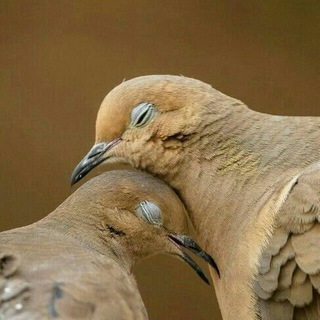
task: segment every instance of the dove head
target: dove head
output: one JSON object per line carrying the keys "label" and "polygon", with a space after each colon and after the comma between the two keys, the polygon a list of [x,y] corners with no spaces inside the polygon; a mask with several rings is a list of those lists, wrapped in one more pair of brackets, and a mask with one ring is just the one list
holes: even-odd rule
{"label": "dove head", "polygon": [[101,238],[107,237],[108,241],[116,241],[126,252],[133,264],[149,256],[162,253],[178,256],[190,265],[204,281],[209,282],[200,268],[182,249],[183,247],[192,251],[218,270],[214,261],[206,252],[201,249],[191,237],[184,235],[188,230],[188,223],[186,211],[183,204],[173,190],[160,180],[156,179],[149,174],[136,171],[117,170],[104,173],[86,183],[75,192],[76,206],[77,216],[81,215],[90,224],[97,223]]}
{"label": "dove head", "polygon": [[[201,81],[180,76],[142,76],[124,82],[115,88],[106,96],[101,105],[98,115],[96,125],[96,141],[99,142],[107,140],[111,141],[121,136],[128,129],[148,127],[148,132],[154,135],[158,132],[159,136],[164,137],[169,135],[178,133],[179,129],[183,131],[188,129],[182,128],[189,125],[183,121],[185,116],[195,116],[189,113],[193,111],[189,106],[197,105],[205,100],[211,87]],[[168,117],[175,117],[175,128],[161,127],[163,123],[168,121]],[[153,125],[147,126],[149,122],[153,122]],[[158,121],[152,121],[157,116]],[[166,116],[162,119],[161,115]],[[189,126],[193,125],[190,122]]]}
{"label": "dove head", "polygon": [[[130,170],[112,170],[104,173],[90,180],[77,190],[76,189],[74,200],[77,207],[77,211],[84,210],[84,216],[89,209],[93,212],[98,211],[103,214],[103,209],[99,209],[100,207],[113,212],[120,212],[116,214],[109,214],[105,215],[105,219],[113,220],[114,224],[122,224],[122,229],[126,228],[131,229],[133,220],[141,222],[141,219],[137,219],[138,215],[145,208],[145,212],[150,214],[150,221],[154,220],[155,225],[163,225],[169,230],[173,230],[178,233],[187,233],[189,229],[187,213],[183,204],[174,191],[165,183],[149,174],[143,172]],[[128,212],[135,213],[128,215],[128,222],[126,226],[124,220]],[[87,202],[91,205],[88,209]],[[125,214],[120,213],[124,210]]]}
{"label": "dove head", "polygon": [[[95,144],[84,159],[78,165],[72,175],[72,184],[78,181],[96,166],[103,162],[125,162],[142,169],[162,175],[161,169],[167,172],[175,171],[178,162],[184,159],[181,155],[198,140],[201,127],[207,124],[202,120],[208,118],[208,107],[219,101],[224,101],[226,96],[201,81],[181,76],[164,76],[143,76],[126,81],[115,88],[106,96],[99,110],[96,123],[96,139]],[[221,113],[223,103],[216,103],[219,107],[210,110],[210,114]],[[155,166],[158,170],[153,170]]]}

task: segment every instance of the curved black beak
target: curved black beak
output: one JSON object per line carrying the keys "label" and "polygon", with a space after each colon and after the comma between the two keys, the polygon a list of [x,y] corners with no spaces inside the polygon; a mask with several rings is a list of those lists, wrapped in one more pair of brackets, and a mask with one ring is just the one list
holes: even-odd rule
{"label": "curved black beak", "polygon": [[[185,248],[189,250],[200,257],[212,266],[216,271],[219,277],[220,277],[220,272],[218,267],[213,258],[207,253],[203,250],[201,248],[192,238],[185,235],[168,234],[169,238],[176,244]],[[202,270],[194,261],[191,257],[184,252],[181,251],[181,258],[191,266],[196,272],[201,279],[208,284],[210,283]]]}
{"label": "curved black beak", "polygon": [[119,142],[121,141],[121,137],[108,143],[104,142],[98,143],[94,145],[88,153],[75,168],[71,176],[71,186],[82,179],[85,176],[95,167],[108,158],[107,156],[104,156],[108,150],[109,150]]}

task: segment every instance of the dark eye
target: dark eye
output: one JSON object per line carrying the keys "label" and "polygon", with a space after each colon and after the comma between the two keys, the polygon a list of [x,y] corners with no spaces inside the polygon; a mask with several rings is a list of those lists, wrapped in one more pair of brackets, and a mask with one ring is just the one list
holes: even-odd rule
{"label": "dark eye", "polygon": [[140,202],[138,207],[135,209],[137,216],[138,216],[142,218],[146,221],[151,224],[160,225],[162,225],[163,221],[162,220],[161,209],[154,203],[150,201],[145,200],[145,201]]}
{"label": "dark eye", "polygon": [[156,108],[153,104],[145,102],[143,102],[137,106],[132,110],[131,117],[131,126],[134,127],[142,127],[149,123],[154,117],[157,113],[157,109]]}

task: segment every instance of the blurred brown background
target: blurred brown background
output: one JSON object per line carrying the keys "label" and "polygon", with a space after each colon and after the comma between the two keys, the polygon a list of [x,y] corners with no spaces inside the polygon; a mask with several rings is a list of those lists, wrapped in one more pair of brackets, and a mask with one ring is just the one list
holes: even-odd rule
{"label": "blurred brown background", "polygon": [[[148,74],[180,74],[197,78],[210,83],[219,90],[245,101],[251,108],[265,112],[292,115],[320,115],[319,96],[319,49],[320,1],[273,0],[269,1],[177,1],[118,0],[110,1],[80,0],[74,1],[44,0],[32,1],[0,0],[0,144],[0,230],[24,225],[39,219],[51,211],[72,192],[69,179],[73,168],[93,144],[95,119],[98,106],[106,93],[125,78]],[[220,319],[217,305],[213,297],[213,290],[201,282],[187,266],[171,258],[157,257],[144,262],[137,268],[136,273],[151,319]]]}

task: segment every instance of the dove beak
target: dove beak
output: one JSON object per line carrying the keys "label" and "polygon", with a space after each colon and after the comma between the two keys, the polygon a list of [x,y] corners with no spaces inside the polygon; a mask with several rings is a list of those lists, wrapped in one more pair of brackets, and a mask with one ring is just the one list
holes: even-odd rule
{"label": "dove beak", "polygon": [[72,185],[81,180],[85,176],[94,168],[104,161],[110,157],[106,155],[107,151],[108,151],[121,141],[121,137],[108,142],[102,142],[95,144],[87,154],[80,162],[76,167],[73,172],[71,176],[71,185]]}
{"label": "dove beak", "polygon": [[212,257],[207,253],[203,250],[201,248],[192,238],[184,235],[169,234],[168,236],[171,241],[176,245],[178,246],[181,252],[179,255],[183,260],[191,266],[202,280],[208,284],[210,283],[202,270],[191,257],[181,250],[181,246],[189,250],[200,257],[214,268],[218,274],[219,278],[220,276],[220,272],[217,265]]}

